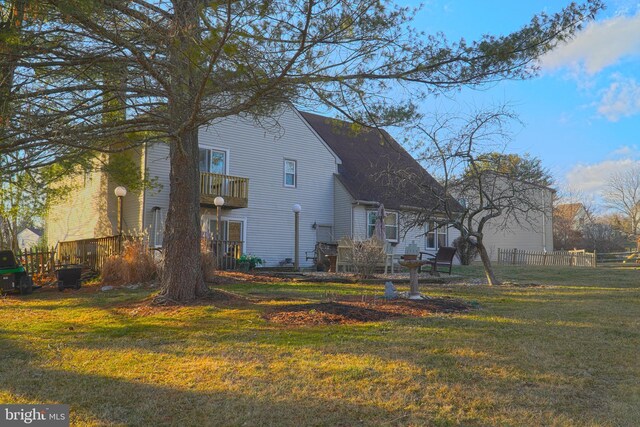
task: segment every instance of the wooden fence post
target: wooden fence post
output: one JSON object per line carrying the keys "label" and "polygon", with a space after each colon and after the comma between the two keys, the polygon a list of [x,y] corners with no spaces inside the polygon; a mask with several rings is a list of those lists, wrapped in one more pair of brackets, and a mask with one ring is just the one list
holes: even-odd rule
{"label": "wooden fence post", "polygon": [[516,264],[517,248],[514,248],[513,251],[512,260],[512,264],[514,265]]}

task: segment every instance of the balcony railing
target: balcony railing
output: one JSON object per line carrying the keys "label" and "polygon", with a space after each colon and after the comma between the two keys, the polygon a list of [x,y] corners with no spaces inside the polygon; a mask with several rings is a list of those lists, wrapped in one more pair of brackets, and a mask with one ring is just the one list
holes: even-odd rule
{"label": "balcony railing", "polygon": [[211,173],[201,172],[200,177],[200,183],[201,205],[214,206],[214,201],[215,197],[220,196],[225,199],[224,207],[231,208],[246,208],[248,205],[248,190],[249,178],[231,176]]}

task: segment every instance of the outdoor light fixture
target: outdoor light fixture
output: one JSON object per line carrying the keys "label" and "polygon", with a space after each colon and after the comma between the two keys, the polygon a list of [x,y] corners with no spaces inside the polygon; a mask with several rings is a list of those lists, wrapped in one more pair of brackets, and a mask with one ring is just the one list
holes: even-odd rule
{"label": "outdoor light fixture", "polygon": [[119,186],[115,188],[114,192],[117,197],[122,197],[126,196],[127,192],[126,188],[122,186]]}
{"label": "outdoor light fixture", "polygon": [[[219,243],[220,237],[220,219],[221,221],[220,215],[221,207],[224,205],[225,201],[223,197],[219,196],[218,196],[214,198],[214,204],[216,207],[216,235],[215,237],[216,241],[216,245],[220,244]],[[216,248],[217,250],[217,245]]]}
{"label": "outdoor light fixture", "polygon": [[123,198],[126,196],[127,192],[126,188],[122,186],[115,187],[114,193],[118,199],[118,224],[119,248],[121,251],[122,245],[122,233],[123,211]]}
{"label": "outdoor light fixture", "polygon": [[294,254],[294,269],[298,272],[300,267],[299,264],[299,215],[302,209],[300,204],[295,204],[292,206],[292,210],[294,213],[294,234],[295,238],[294,249],[295,253]]}

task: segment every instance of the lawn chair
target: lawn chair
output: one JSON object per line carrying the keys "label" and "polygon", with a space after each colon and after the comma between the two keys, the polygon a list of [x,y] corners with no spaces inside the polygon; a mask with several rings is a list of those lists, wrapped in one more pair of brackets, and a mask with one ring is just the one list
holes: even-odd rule
{"label": "lawn chair", "polygon": [[440,272],[446,272],[451,276],[453,258],[454,258],[457,249],[453,247],[440,247],[435,257],[426,252],[420,252],[420,260],[425,260],[429,262],[425,264],[425,267],[430,265],[430,274],[438,277]]}

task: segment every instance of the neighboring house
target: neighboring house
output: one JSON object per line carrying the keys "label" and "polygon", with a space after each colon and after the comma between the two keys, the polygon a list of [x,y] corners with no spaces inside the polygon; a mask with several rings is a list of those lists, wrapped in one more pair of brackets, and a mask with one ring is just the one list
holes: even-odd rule
{"label": "neighboring house", "polygon": [[30,227],[26,227],[21,231],[17,234],[18,246],[21,250],[30,249],[38,245],[40,241],[42,234],[42,230],[36,229]]}
{"label": "neighboring house", "polygon": [[525,251],[550,252],[554,250],[553,233],[553,212],[552,201],[555,193],[552,188],[530,184],[528,192],[535,201],[536,209],[525,212],[517,212],[505,223],[504,219],[499,217],[489,220],[484,229],[484,243],[491,260],[497,260],[498,249],[509,250],[517,249]]}
{"label": "neighboring house", "polygon": [[582,203],[570,203],[566,204],[560,204],[555,207],[553,212],[554,218],[566,221],[571,229],[578,231],[582,229],[590,220],[590,216]]}
{"label": "neighboring house", "polygon": [[586,225],[591,222],[591,218],[588,212],[582,203],[569,203],[565,204],[560,204],[554,207],[553,213],[554,229],[554,247],[558,250],[568,250],[577,248],[583,245],[583,230]]}
{"label": "neighboring house", "polygon": [[[269,130],[250,119],[234,116],[200,128],[201,220],[203,237],[213,237],[216,231],[216,210],[212,200],[219,195],[225,198],[220,227],[223,240],[242,242],[242,252],[259,256],[267,266],[278,266],[285,258],[294,258],[294,204],[301,204],[300,237],[301,265],[310,266],[313,261],[304,256],[305,251],[311,253],[318,242],[335,242],[342,237],[365,238],[373,235],[376,212],[380,203],[385,205],[387,238],[396,254],[402,254],[406,245],[414,241],[421,249],[435,253],[440,246],[450,245],[459,233],[451,228],[433,229],[433,221],[426,226],[406,229],[402,215],[415,209],[435,212],[444,190],[404,149],[385,132],[366,128],[355,130],[350,123],[298,111],[286,106]],[[50,243],[117,234],[117,199],[112,191],[118,186],[103,173],[95,172],[78,179],[78,189],[65,201],[51,208],[47,217],[47,238]],[[169,202],[169,145],[158,143],[138,149],[137,157],[141,171],[156,179],[162,188],[137,192],[130,191],[124,198],[123,229],[125,233],[146,231],[151,246],[162,247],[164,224]]]}

